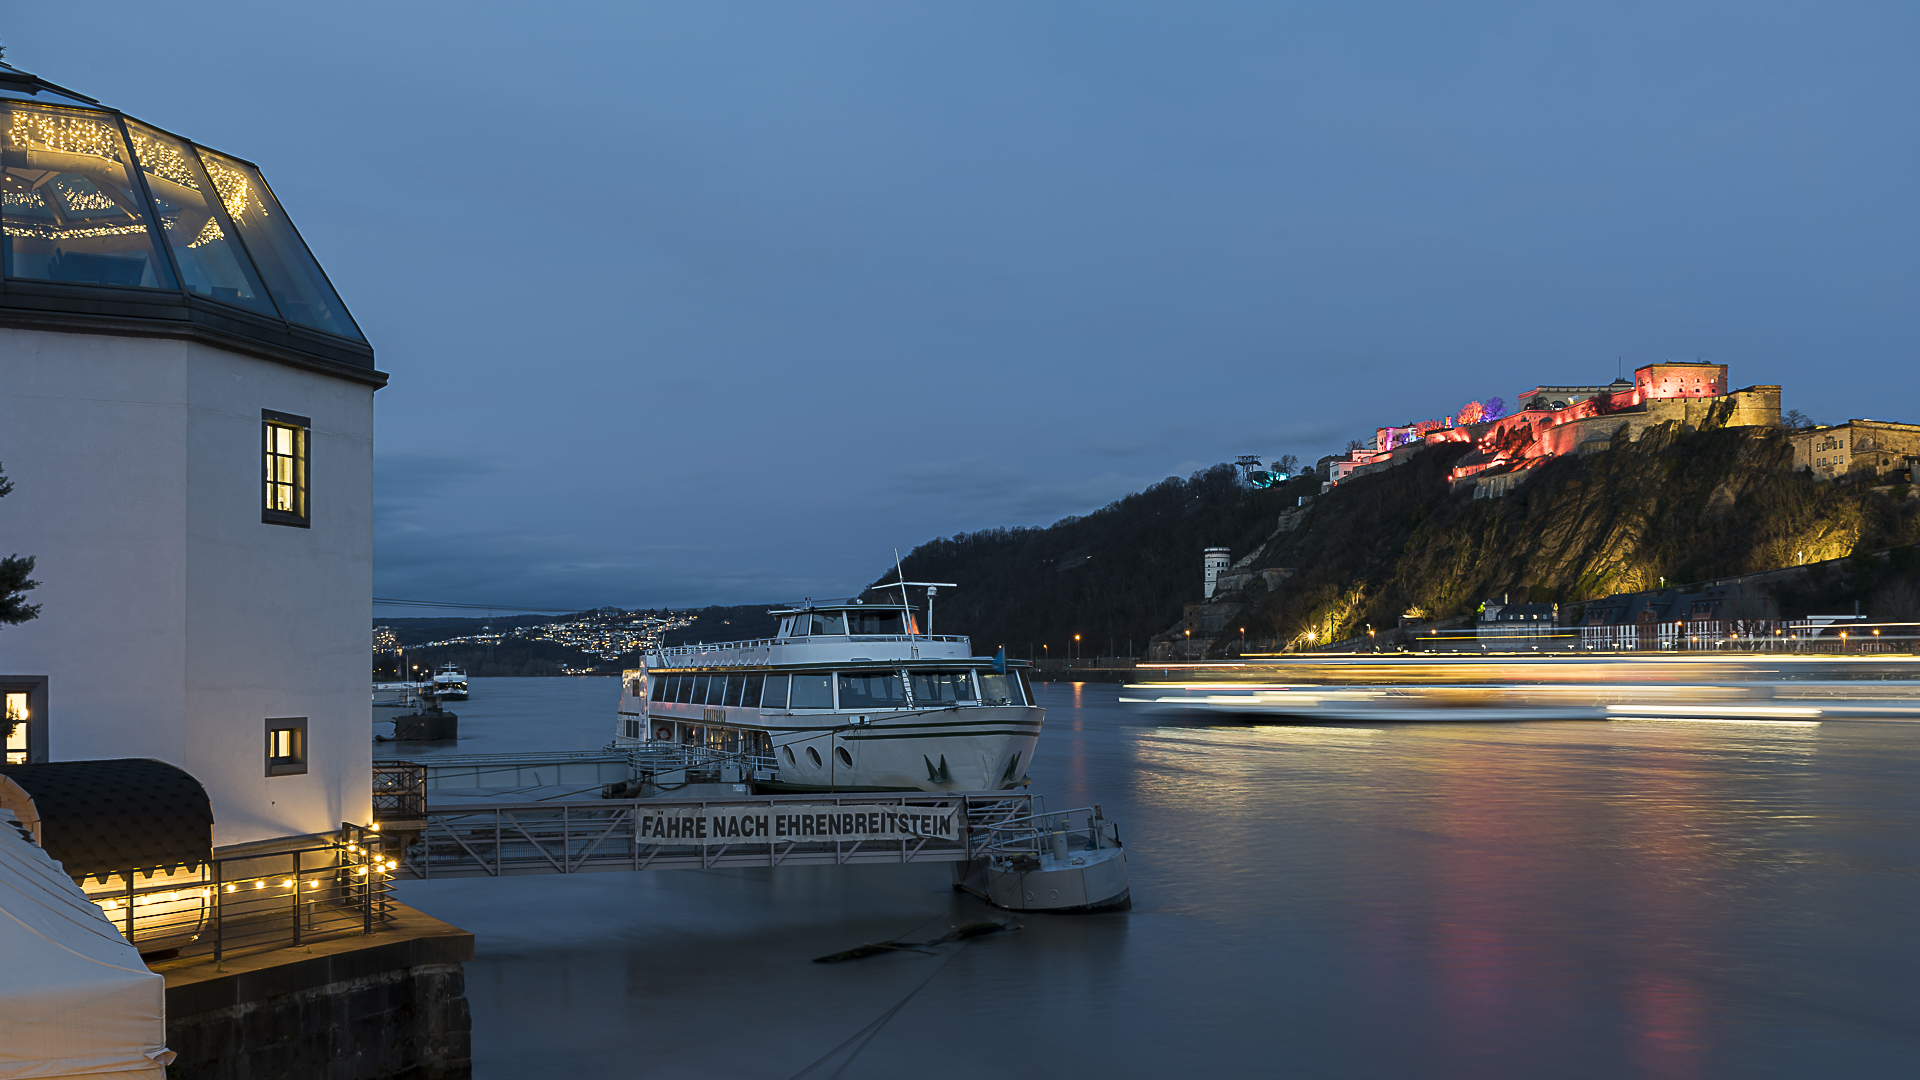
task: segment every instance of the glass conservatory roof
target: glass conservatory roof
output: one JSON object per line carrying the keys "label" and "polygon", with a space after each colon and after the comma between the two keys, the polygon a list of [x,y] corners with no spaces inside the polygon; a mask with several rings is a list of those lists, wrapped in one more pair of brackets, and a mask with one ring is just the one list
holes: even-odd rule
{"label": "glass conservatory roof", "polygon": [[247,161],[211,150],[0,62],[0,315],[9,323],[90,319],[176,324],[164,331],[227,339],[325,365],[343,363],[372,372],[372,353],[358,327],[258,169]]}

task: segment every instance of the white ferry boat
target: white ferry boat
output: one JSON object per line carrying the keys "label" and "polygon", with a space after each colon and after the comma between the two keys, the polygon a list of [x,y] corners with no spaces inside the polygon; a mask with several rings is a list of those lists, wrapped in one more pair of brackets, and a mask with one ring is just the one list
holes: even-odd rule
{"label": "white ferry boat", "polygon": [[463,669],[454,664],[448,663],[435,670],[432,676],[432,688],[435,696],[444,701],[449,700],[461,701],[468,700],[469,694],[467,676]]}
{"label": "white ferry boat", "polygon": [[618,749],[676,743],[754,758],[756,787],[765,791],[991,791],[1025,785],[1045,712],[1035,705],[1023,663],[973,655],[968,637],[920,634],[915,610],[905,604],[851,600],[809,603],[772,612],[781,622],[774,638],[658,649],[643,655],[643,667],[626,671],[613,745]]}

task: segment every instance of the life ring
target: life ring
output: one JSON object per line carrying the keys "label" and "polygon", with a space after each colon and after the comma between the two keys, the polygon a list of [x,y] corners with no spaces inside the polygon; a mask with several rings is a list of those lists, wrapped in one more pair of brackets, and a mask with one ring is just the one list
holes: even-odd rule
{"label": "life ring", "polygon": [[670,725],[658,725],[655,730],[655,739],[661,741],[672,741],[673,736],[673,732]]}

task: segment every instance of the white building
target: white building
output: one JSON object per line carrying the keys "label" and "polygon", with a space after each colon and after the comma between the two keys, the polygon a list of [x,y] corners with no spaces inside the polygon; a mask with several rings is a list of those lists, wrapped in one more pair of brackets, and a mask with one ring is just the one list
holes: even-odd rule
{"label": "white building", "polygon": [[0,687],[11,710],[29,713],[11,760],[153,757],[182,767],[203,782],[213,802],[216,846],[338,829],[341,823],[371,821],[367,630],[371,622],[371,465],[374,391],[386,381],[359,330],[257,170],[0,63],[0,261],[0,465],[17,488],[0,503],[0,553],[36,556],[38,619],[0,630]]}
{"label": "white building", "polygon": [[1217,588],[1219,576],[1229,568],[1231,561],[1229,547],[1210,547],[1203,550],[1203,596],[1209,599],[1213,597]]}

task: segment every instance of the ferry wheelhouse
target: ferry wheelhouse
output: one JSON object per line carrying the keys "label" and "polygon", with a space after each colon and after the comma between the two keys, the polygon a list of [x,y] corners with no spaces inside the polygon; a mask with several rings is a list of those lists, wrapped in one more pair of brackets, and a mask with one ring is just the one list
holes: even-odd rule
{"label": "ferry wheelhouse", "polygon": [[671,742],[751,759],[756,787],[772,791],[989,791],[1024,785],[1041,729],[1045,710],[1035,706],[1024,663],[973,655],[969,637],[920,634],[915,610],[906,604],[853,600],[805,604],[772,612],[781,621],[775,638],[664,648],[645,654],[642,668],[626,671],[613,745],[630,748]]}

